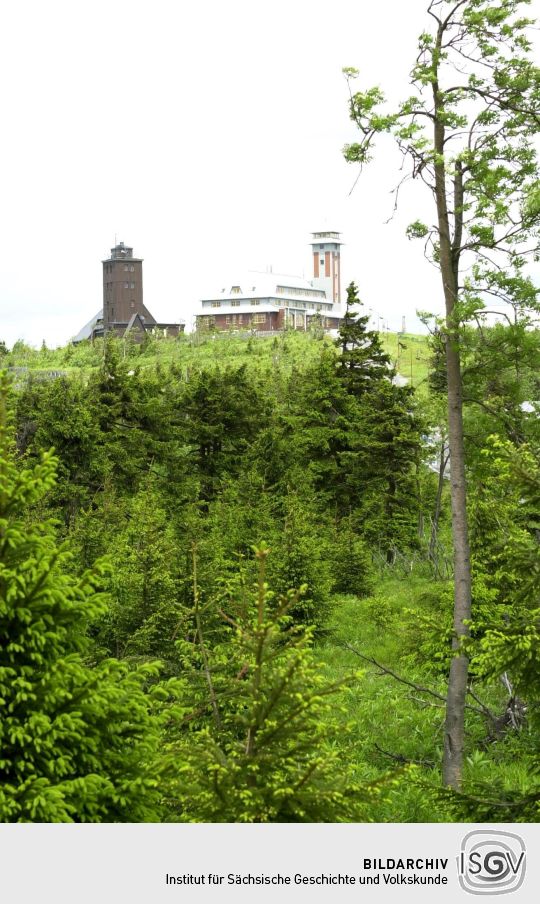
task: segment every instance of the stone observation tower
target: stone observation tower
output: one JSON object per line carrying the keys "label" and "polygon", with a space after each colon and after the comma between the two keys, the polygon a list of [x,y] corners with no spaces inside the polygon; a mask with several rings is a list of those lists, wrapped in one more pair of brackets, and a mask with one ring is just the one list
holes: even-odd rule
{"label": "stone observation tower", "polygon": [[123,337],[129,336],[136,341],[141,341],[147,333],[158,334],[173,337],[184,331],[185,323],[181,321],[173,323],[157,321],[143,303],[143,288],[142,259],[133,256],[133,248],[120,242],[111,249],[110,257],[102,261],[103,273],[103,307],[80,331],[72,341],[76,343],[89,339],[101,338],[108,334]]}
{"label": "stone observation tower", "polygon": [[114,324],[121,323],[128,323],[134,314],[139,314],[147,326],[155,326],[156,322],[154,318],[143,304],[143,296],[142,259],[133,257],[133,249],[121,242],[111,249],[110,257],[103,261],[103,322],[105,331],[112,329]]}

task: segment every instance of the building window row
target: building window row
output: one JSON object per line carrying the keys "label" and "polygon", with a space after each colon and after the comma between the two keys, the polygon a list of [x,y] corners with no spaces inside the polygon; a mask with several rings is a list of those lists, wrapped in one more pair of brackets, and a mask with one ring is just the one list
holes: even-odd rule
{"label": "building window row", "polygon": [[[113,273],[113,263],[106,263],[104,266],[104,273]],[[129,265],[124,263],[124,272],[134,272],[135,268],[133,264]]]}
{"label": "building window row", "polygon": [[130,282],[124,282],[124,289],[133,289],[135,288],[135,284],[134,282],[128,283]]}
{"label": "building window row", "polygon": [[[202,301],[203,308],[219,308],[223,305],[232,307],[251,306],[259,306],[263,300],[265,304],[270,304],[274,307],[281,307],[285,306],[289,307],[287,300],[269,299],[247,299],[243,300],[235,299],[223,302],[219,301]],[[331,305],[320,302],[310,301],[311,302],[301,301],[295,301],[289,306],[299,309],[314,309],[318,311],[326,309],[330,309]],[[132,289],[134,284],[131,284]]]}
{"label": "building window row", "polygon": [[[234,327],[237,326],[255,324],[262,324],[267,322],[269,316],[265,313],[260,313],[258,314],[233,314],[225,316],[225,325]],[[198,319],[201,325],[203,324],[211,328],[215,327],[215,317],[206,315],[208,316],[202,316]]]}
{"label": "building window row", "polygon": [[310,303],[300,301],[296,301],[290,305],[297,309],[314,309],[318,311],[323,310],[323,305],[319,303],[309,302]]}
{"label": "building window row", "polygon": [[[294,296],[298,296],[318,298],[322,298],[324,294],[321,290],[282,286],[276,286],[276,294],[285,294]],[[322,262],[324,263],[324,258]]]}
{"label": "building window row", "polygon": [[[225,324],[235,326],[243,323],[247,324],[251,323],[255,324],[260,323],[264,323],[267,321],[267,317],[266,313],[259,313],[251,315],[235,314],[225,316]],[[215,318],[204,318],[212,322]]]}

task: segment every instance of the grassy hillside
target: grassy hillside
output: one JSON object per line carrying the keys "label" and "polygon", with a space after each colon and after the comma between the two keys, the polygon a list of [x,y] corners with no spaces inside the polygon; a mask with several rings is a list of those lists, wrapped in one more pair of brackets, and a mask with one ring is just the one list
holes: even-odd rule
{"label": "grassy hillside", "polygon": [[[440,747],[444,723],[447,676],[444,668],[437,668],[419,653],[420,637],[417,618],[433,619],[434,599],[449,592],[449,582],[433,580],[425,569],[401,576],[396,571],[380,576],[372,596],[364,598],[350,596],[336,597],[329,635],[318,647],[330,680],[336,681],[357,668],[361,674],[347,696],[343,722],[354,728],[352,738],[362,780],[382,779],[390,771],[413,765],[410,783],[399,782],[398,789],[373,806],[373,820],[380,822],[445,822],[453,819],[441,800],[433,801],[440,786]],[[464,776],[466,783],[492,783],[526,788],[529,762],[514,755],[516,739],[510,736],[494,745],[488,719],[471,712],[467,714],[468,747],[473,748],[465,763]],[[504,712],[505,690],[501,683],[494,680],[482,689],[482,703],[496,713]]]}
{"label": "grassy hillside", "polygon": [[[289,332],[276,337],[259,338],[246,335],[221,335],[210,337],[191,333],[176,339],[151,337],[141,346],[121,339],[123,356],[135,366],[146,368],[171,364],[187,368],[203,368],[217,364],[255,364],[262,369],[273,370],[277,365],[287,372],[298,366],[304,367],[310,358],[318,355],[322,343],[333,347],[332,339],[327,336],[319,340],[309,334]],[[70,344],[54,350],[43,347],[39,351],[19,341],[3,359],[4,366],[29,369],[33,372],[59,370],[67,372],[86,372],[98,367],[103,353],[102,341],[87,342],[74,346]],[[413,334],[385,333],[383,337],[384,346],[397,366],[399,372],[417,387],[426,379],[428,354],[427,337]]]}

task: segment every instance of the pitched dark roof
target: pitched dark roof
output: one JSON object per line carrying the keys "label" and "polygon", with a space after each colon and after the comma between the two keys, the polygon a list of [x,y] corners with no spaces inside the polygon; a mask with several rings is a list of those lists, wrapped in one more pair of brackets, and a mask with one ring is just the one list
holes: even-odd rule
{"label": "pitched dark roof", "polygon": [[135,329],[139,331],[146,332],[147,328],[143,319],[140,314],[136,312],[131,317],[125,331],[124,335],[126,335]]}
{"label": "pitched dark roof", "polygon": [[103,309],[100,309],[97,313],[79,332],[72,340],[75,343],[83,341],[92,338],[93,333],[95,328],[100,321],[102,321],[103,315]]}

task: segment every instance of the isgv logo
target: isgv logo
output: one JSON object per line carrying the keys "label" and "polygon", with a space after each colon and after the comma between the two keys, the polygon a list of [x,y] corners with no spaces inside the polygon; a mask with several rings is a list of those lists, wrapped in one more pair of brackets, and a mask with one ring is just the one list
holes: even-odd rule
{"label": "isgv logo", "polygon": [[509,893],[519,888],[524,881],[526,865],[526,847],[520,836],[506,832],[491,830],[478,830],[468,833],[463,839],[457,865],[460,885],[468,893],[480,895],[495,895]]}

